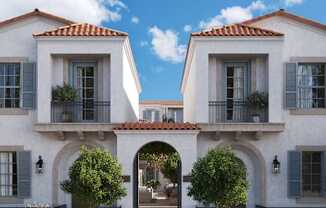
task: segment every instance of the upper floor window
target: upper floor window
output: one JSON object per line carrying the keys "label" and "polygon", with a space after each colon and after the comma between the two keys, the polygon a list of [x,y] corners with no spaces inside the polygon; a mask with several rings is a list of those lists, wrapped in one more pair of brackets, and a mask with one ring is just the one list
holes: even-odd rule
{"label": "upper floor window", "polygon": [[17,161],[16,152],[0,152],[0,197],[15,196],[17,195]]}
{"label": "upper floor window", "polygon": [[325,108],[325,64],[299,64],[297,71],[297,104],[299,108]]}
{"label": "upper floor window", "polygon": [[151,109],[147,109],[143,111],[143,119],[150,122],[159,122],[161,121],[160,116],[160,112],[159,110]]}
{"label": "upper floor window", "polygon": [[19,108],[20,102],[20,64],[18,63],[0,63],[0,108]]}

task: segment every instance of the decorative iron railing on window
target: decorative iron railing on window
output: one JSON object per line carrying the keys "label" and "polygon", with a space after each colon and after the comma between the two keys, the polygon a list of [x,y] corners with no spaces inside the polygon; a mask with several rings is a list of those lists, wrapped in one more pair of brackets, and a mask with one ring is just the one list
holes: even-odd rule
{"label": "decorative iron railing on window", "polygon": [[243,101],[209,101],[209,121],[210,123],[239,122],[268,122],[268,109],[254,110],[249,108],[247,102]]}
{"label": "decorative iron railing on window", "polygon": [[51,118],[52,122],[57,123],[63,122],[82,123],[110,123],[110,101],[88,101],[66,102],[61,102],[53,101],[51,104]]}

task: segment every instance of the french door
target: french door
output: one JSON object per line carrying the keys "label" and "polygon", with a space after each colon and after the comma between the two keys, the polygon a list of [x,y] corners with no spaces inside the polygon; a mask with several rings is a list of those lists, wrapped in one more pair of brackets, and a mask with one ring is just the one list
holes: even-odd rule
{"label": "french door", "polygon": [[96,80],[97,75],[96,70],[96,64],[94,63],[73,63],[74,87],[77,89],[78,93],[79,100],[78,105],[78,111],[79,115],[78,116],[81,121],[93,121],[97,118],[95,106],[96,98]]}
{"label": "french door", "polygon": [[245,118],[245,100],[247,96],[248,92],[248,63],[225,63],[226,85],[226,89],[225,94],[226,98],[225,111],[226,117],[225,115],[227,121],[243,121]]}

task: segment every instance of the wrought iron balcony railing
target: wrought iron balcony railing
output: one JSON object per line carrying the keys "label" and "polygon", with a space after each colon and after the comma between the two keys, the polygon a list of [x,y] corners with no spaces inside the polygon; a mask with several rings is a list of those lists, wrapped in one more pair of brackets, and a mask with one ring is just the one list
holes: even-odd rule
{"label": "wrought iron balcony railing", "polygon": [[245,122],[257,122],[255,123],[264,122],[268,122],[268,108],[264,109],[256,110],[250,109],[246,101],[209,101],[209,122],[212,123],[220,123],[233,122],[235,123],[240,122],[238,123]]}
{"label": "wrought iron balcony railing", "polygon": [[110,101],[94,101],[89,101],[64,102],[53,101],[51,104],[51,121],[54,123],[68,122],[75,123],[110,123]]}

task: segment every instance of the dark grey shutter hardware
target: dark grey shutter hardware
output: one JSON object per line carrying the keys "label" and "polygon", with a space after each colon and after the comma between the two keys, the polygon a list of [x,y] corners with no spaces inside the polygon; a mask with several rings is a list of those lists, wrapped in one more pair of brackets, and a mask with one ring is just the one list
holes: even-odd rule
{"label": "dark grey shutter hardware", "polygon": [[291,198],[297,198],[301,197],[301,152],[297,151],[289,151],[288,154],[288,197]]}
{"label": "dark grey shutter hardware", "polygon": [[22,66],[22,107],[26,109],[34,109],[36,105],[36,63],[23,63]]}
{"label": "dark grey shutter hardware", "polygon": [[293,109],[297,108],[297,64],[295,63],[287,63],[285,64],[286,72],[286,77],[285,98],[285,107],[288,109]]}
{"label": "dark grey shutter hardware", "polygon": [[31,151],[19,151],[21,152],[17,152],[18,171],[17,175],[18,181],[18,197],[21,198],[30,198],[31,196],[31,186],[32,170],[32,166]]}

